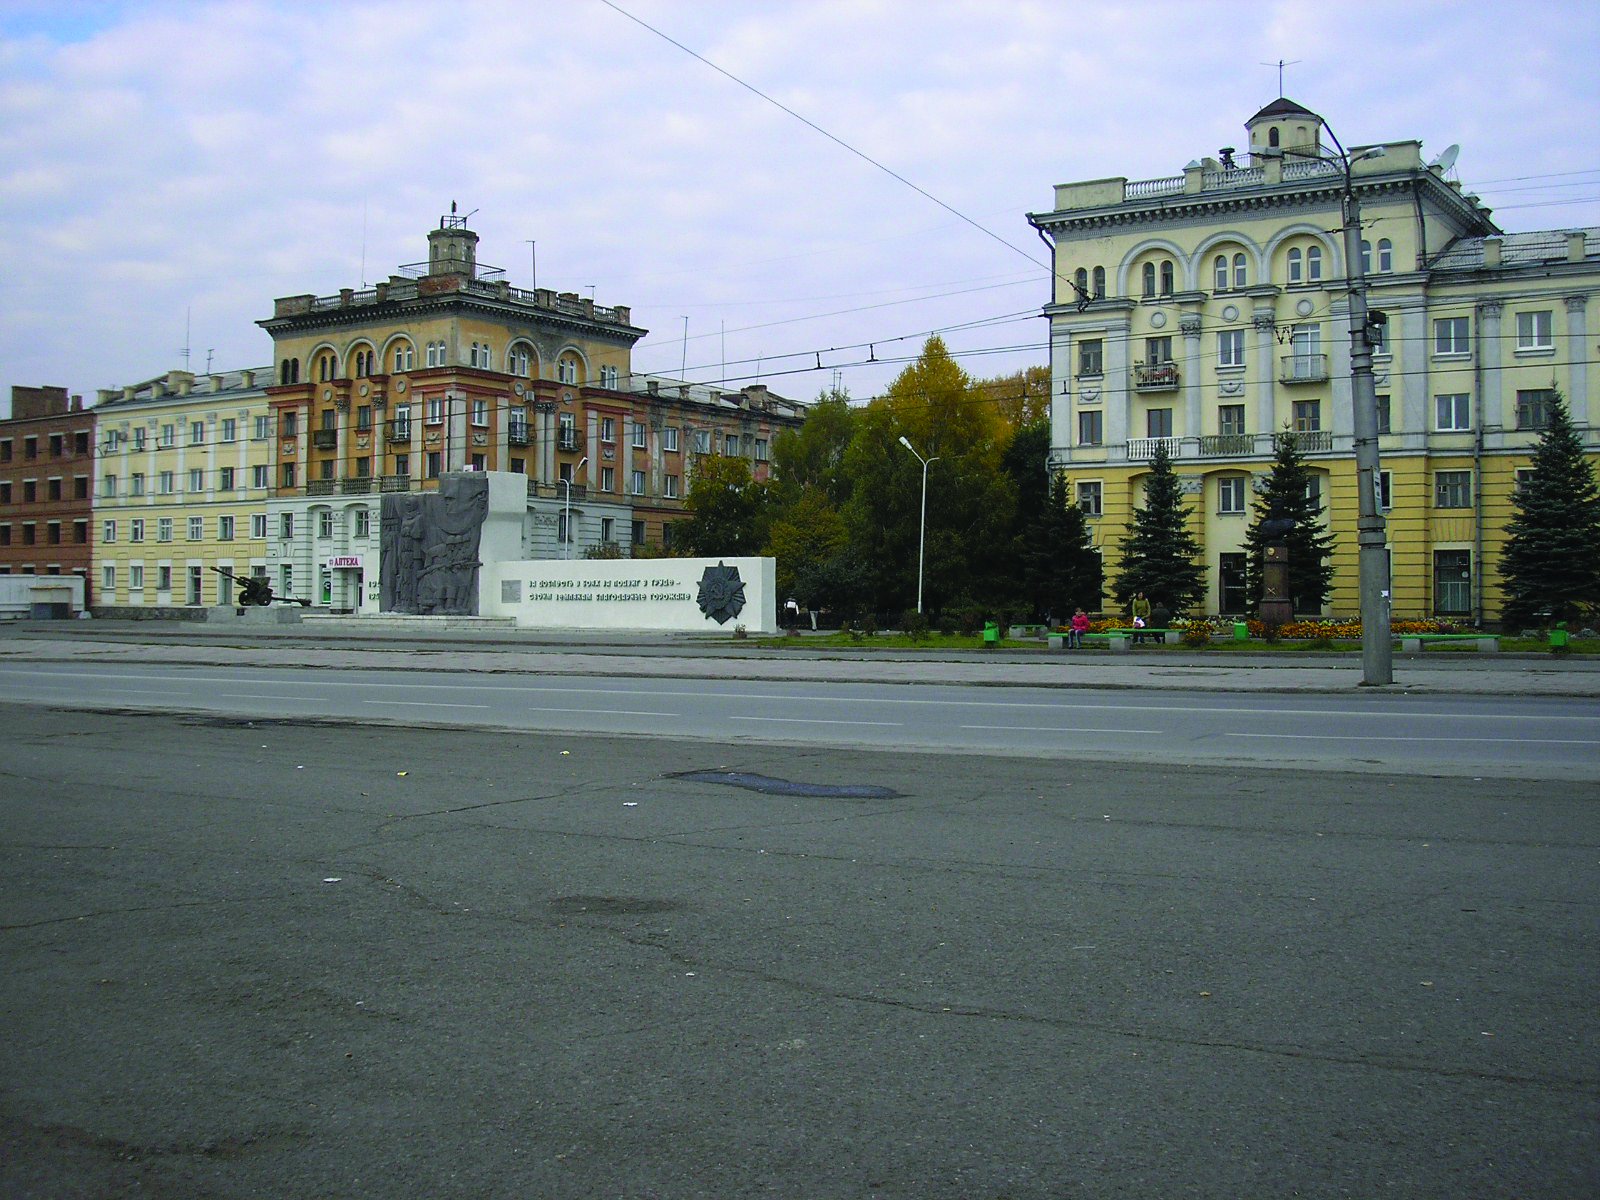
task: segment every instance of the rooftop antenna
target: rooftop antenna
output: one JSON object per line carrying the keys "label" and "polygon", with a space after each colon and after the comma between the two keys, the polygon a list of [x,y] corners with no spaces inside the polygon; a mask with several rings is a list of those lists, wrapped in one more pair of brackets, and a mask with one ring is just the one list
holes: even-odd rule
{"label": "rooftop antenna", "polygon": [[536,240],[529,239],[525,239],[526,243],[530,246],[530,265],[531,269],[530,284],[530,290],[537,290],[536,255]]}
{"label": "rooftop antenna", "polygon": [[189,370],[191,357],[190,337],[191,321],[191,308],[186,305],[185,341],[180,353],[184,362],[185,370]]}
{"label": "rooftop antenna", "polygon": [[361,246],[361,256],[360,275],[362,288],[366,288],[365,267],[365,262],[367,239],[368,217],[368,199],[363,197],[363,220]]}
{"label": "rooftop antenna", "polygon": [[1278,97],[1284,97],[1284,84],[1283,80],[1284,68],[1289,65],[1300,65],[1304,60],[1292,60],[1286,61],[1281,58],[1275,62],[1263,62],[1258,64],[1271,67],[1276,66],[1278,74]]}
{"label": "rooftop antenna", "polygon": [[214,348],[209,348],[206,353],[206,375],[211,374],[212,364],[214,352]]}
{"label": "rooftop antenna", "polygon": [[682,317],[683,326],[682,360],[680,370],[680,380],[686,379],[687,341],[688,319],[687,315]]}

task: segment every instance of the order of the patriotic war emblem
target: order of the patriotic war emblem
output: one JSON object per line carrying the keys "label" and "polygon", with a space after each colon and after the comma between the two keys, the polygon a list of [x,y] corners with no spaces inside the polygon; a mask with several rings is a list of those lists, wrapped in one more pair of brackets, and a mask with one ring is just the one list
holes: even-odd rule
{"label": "order of the patriotic war emblem", "polygon": [[716,567],[706,567],[699,582],[698,603],[700,610],[720,625],[739,615],[745,604],[744,584],[736,567],[729,567],[720,561]]}

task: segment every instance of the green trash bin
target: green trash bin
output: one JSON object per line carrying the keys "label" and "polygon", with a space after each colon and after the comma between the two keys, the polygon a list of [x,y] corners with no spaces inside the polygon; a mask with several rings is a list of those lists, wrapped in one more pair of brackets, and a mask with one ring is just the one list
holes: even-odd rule
{"label": "green trash bin", "polygon": [[1239,641],[1248,640],[1249,636],[1248,623],[1242,622],[1233,622],[1233,633],[1234,639]]}
{"label": "green trash bin", "polygon": [[1553,649],[1564,648],[1568,647],[1568,631],[1564,626],[1559,626],[1550,630],[1549,635],[1549,646]]}
{"label": "green trash bin", "polygon": [[985,625],[983,633],[983,642],[985,646],[992,647],[997,645],[999,638],[999,628],[997,622],[991,621],[987,621]]}

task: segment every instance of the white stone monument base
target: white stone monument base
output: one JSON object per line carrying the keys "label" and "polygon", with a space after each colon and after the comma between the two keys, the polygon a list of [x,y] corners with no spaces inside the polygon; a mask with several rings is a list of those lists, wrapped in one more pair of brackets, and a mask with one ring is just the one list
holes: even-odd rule
{"label": "white stone monument base", "polygon": [[[480,614],[487,617],[511,617],[519,627],[563,629],[619,629],[732,634],[740,625],[750,634],[778,632],[774,558],[661,559],[485,561],[479,579]],[[732,568],[738,571],[743,603],[738,612],[719,622],[701,610],[702,583],[708,569]]]}

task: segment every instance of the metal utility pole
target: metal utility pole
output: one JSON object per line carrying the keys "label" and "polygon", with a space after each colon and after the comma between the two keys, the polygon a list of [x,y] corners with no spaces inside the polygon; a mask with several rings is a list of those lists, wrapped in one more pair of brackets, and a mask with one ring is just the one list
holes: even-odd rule
{"label": "metal utility pole", "polygon": [[1383,155],[1383,147],[1373,147],[1352,159],[1324,120],[1323,125],[1337,149],[1344,177],[1341,211],[1348,295],[1354,442],[1358,501],[1358,568],[1362,636],[1363,686],[1387,685],[1393,683],[1390,572],[1386,542],[1386,524],[1379,505],[1380,469],[1376,396],[1372,365],[1371,326],[1366,300],[1365,270],[1361,252],[1361,216],[1352,176],[1352,161]]}
{"label": "metal utility pole", "polygon": [[938,461],[938,456],[926,459],[913,447],[906,436],[902,435],[898,441],[919,460],[922,466],[921,514],[919,536],[918,578],[917,597],[917,611],[919,615],[923,613],[923,590],[928,466],[934,461]]}

